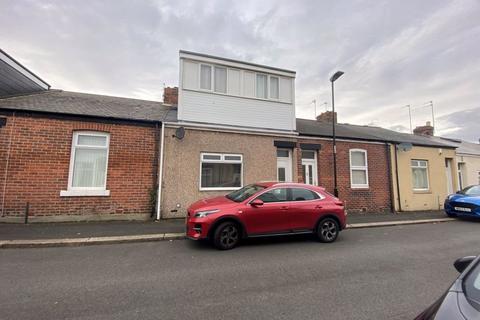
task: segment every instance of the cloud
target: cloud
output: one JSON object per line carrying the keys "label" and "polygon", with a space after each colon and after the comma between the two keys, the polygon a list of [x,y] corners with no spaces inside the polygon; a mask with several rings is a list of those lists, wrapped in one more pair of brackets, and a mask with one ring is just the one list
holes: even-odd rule
{"label": "cloud", "polygon": [[[389,128],[409,128],[408,110],[401,106],[411,104],[413,125],[420,125],[431,119],[431,110],[422,107],[425,102],[434,100],[437,132],[443,134],[457,132],[456,112],[480,108],[480,54],[480,29],[477,22],[480,15],[480,2],[473,0],[376,1],[346,0],[331,2],[310,0],[294,1],[279,0],[211,1],[146,1],[108,0],[60,1],[0,1],[0,36],[2,48],[40,75],[56,88],[157,100],[161,99],[163,85],[178,85],[178,49],[185,49],[276,66],[297,71],[296,88],[297,116],[313,118],[313,99],[331,105],[329,76],[338,69],[346,72],[336,83],[336,107],[340,121],[361,124],[373,123]],[[440,121],[451,116],[453,121]]]}

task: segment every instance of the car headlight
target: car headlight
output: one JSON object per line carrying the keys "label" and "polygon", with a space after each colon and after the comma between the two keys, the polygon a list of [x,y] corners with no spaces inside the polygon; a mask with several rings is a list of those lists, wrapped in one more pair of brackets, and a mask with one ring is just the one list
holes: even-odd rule
{"label": "car headlight", "polygon": [[194,217],[200,217],[198,218],[206,217],[207,215],[215,213],[221,211],[218,209],[213,209],[215,210],[211,210],[199,211],[195,213]]}
{"label": "car headlight", "polygon": [[447,200],[450,201],[454,195],[455,194],[451,194],[447,196]]}

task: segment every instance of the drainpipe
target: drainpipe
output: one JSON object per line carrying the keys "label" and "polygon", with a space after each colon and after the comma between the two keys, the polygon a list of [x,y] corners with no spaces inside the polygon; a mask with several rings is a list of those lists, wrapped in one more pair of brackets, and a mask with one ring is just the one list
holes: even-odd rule
{"label": "drainpipe", "polygon": [[392,167],[391,148],[391,144],[387,143],[385,143],[386,150],[387,154],[387,163],[389,172],[388,177],[389,188],[390,198],[390,202],[391,212],[395,214],[395,199],[393,189],[394,189],[392,175],[393,170]]}
{"label": "drainpipe", "polygon": [[401,212],[402,210],[400,194],[399,173],[398,170],[398,152],[397,147],[396,145],[392,145],[394,146],[395,156],[395,162],[396,180],[397,194],[398,198],[399,210],[397,210]]}
{"label": "drainpipe", "polygon": [[162,192],[163,170],[163,165],[164,143],[164,134],[165,126],[164,122],[162,122],[161,133],[159,151],[160,149],[159,156],[159,163],[158,182],[157,201],[156,216],[156,220],[160,220],[161,216],[161,198]]}
{"label": "drainpipe", "polygon": [[2,217],[6,216],[4,211],[5,209],[5,204],[6,192],[8,176],[10,157],[12,144],[13,134],[15,122],[15,114],[16,116],[15,110],[12,115],[11,127],[9,137],[9,139],[7,151],[7,156],[5,166],[5,170],[4,181],[2,199],[2,208],[1,206]]}

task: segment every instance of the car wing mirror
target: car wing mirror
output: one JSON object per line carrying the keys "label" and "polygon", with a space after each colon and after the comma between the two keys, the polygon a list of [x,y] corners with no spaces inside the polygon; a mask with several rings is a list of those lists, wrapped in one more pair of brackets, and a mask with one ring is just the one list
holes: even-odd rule
{"label": "car wing mirror", "polygon": [[257,198],[258,199],[254,199],[251,203],[250,202],[251,206],[256,207],[263,206],[264,202],[262,200]]}
{"label": "car wing mirror", "polygon": [[455,269],[460,273],[461,273],[470,265],[472,261],[476,259],[476,257],[474,256],[465,256],[467,257],[460,258],[455,261],[454,264]]}

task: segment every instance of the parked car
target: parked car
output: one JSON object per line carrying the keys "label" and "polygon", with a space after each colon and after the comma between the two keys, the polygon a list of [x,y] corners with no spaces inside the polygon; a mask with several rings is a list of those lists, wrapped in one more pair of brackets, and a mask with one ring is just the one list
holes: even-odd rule
{"label": "parked car", "polygon": [[417,317],[414,320],[460,320],[480,319],[480,257],[469,256],[456,260],[454,266],[461,274],[445,294]]}
{"label": "parked car", "polygon": [[201,200],[194,203],[188,208],[188,215],[186,223],[186,231],[187,237],[194,240],[207,239],[211,240],[216,248],[223,250],[234,248],[242,238],[254,237],[313,233],[321,242],[329,243],[335,241],[340,231],[346,227],[346,215],[343,202],[326,192],[324,188],[303,184],[291,183],[263,182],[248,185],[227,195]]}
{"label": "parked car", "polygon": [[455,194],[452,194],[447,197],[444,204],[444,209],[447,215],[451,217],[475,217],[480,218],[480,185],[473,185],[463,189]]}

